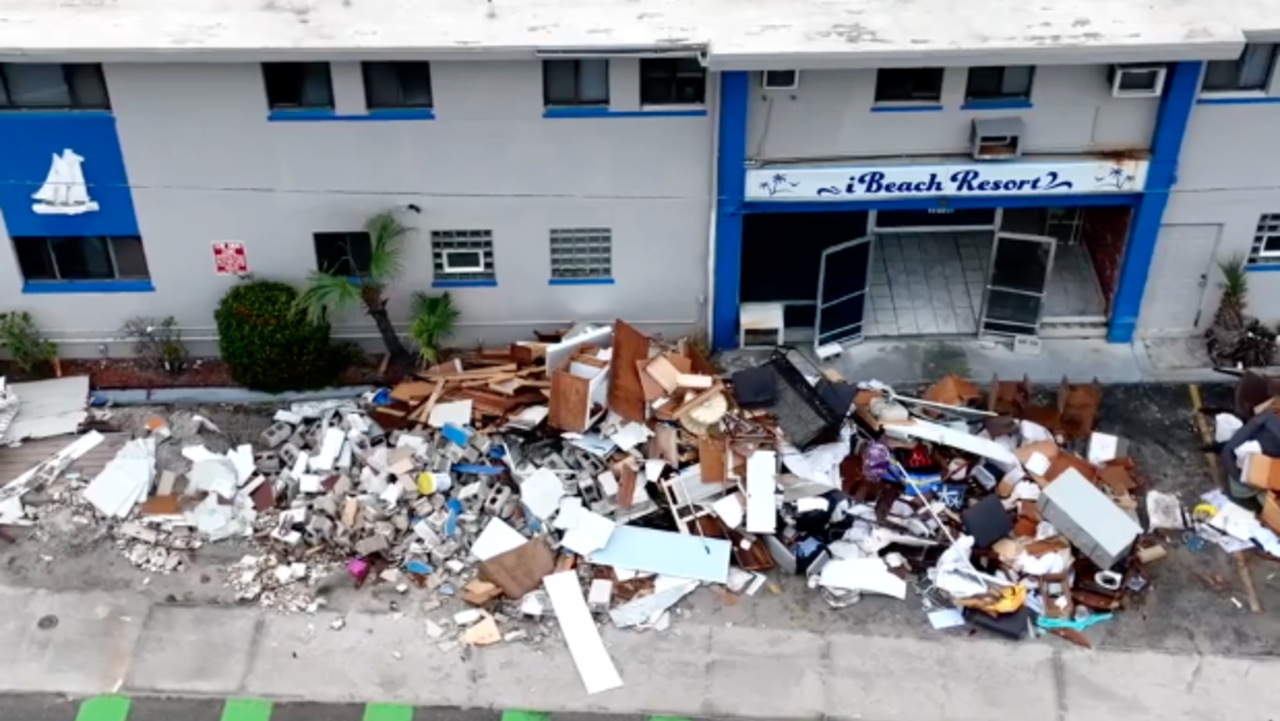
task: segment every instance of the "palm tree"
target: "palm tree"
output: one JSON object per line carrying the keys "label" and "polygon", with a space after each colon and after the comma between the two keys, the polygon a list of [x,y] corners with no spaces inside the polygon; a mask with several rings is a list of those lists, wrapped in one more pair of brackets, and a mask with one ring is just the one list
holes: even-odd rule
{"label": "palm tree", "polygon": [[438,362],[439,358],[440,343],[452,335],[460,315],[459,310],[453,305],[451,295],[447,292],[437,296],[430,296],[424,293],[418,292],[413,294],[411,304],[411,318],[408,330],[408,335],[418,347],[420,360],[425,365],[432,365]]}
{"label": "palm tree", "polygon": [[329,314],[361,306],[373,320],[385,345],[391,363],[402,363],[410,360],[411,356],[392,325],[387,309],[386,289],[399,278],[403,270],[403,240],[412,230],[398,221],[393,211],[387,210],[373,216],[366,221],[364,228],[370,239],[370,257],[365,269],[357,266],[350,248],[346,249],[349,267],[355,275],[351,277],[335,274],[326,269],[315,271],[309,276],[306,288],[298,298],[298,307],[310,318],[318,321],[326,319]]}

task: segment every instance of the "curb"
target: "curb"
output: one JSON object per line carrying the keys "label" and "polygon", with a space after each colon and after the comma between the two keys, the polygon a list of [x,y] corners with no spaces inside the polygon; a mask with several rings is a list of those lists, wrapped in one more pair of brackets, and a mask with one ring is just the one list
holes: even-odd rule
{"label": "curb", "polygon": [[[307,711],[304,715],[355,721],[422,721],[438,717],[450,721],[550,721],[554,718],[584,718],[581,712],[562,714],[523,710],[500,710],[446,706],[433,707],[394,703],[335,703],[318,704],[310,702],[276,701],[259,698],[218,698],[112,695],[94,696],[78,700],[59,699],[47,696],[0,696],[0,709],[5,708],[5,701],[14,700],[22,706],[61,705],[68,719],[74,706],[74,721],[132,721],[136,716],[139,721],[150,721],[159,713],[174,719],[184,711],[200,718],[216,718],[220,721],[271,721],[278,709],[290,709],[281,714],[291,719],[299,716],[298,711]],[[690,718],[652,715],[600,713],[599,716],[611,716],[642,721],[694,721]],[[323,715],[314,713],[321,707],[327,710]]]}
{"label": "curb", "polygon": [[144,405],[242,404],[258,404],[318,401],[356,397],[376,389],[371,385],[339,387],[314,391],[274,394],[233,387],[188,387],[145,389],[111,389],[90,391],[90,396],[94,406],[100,403],[121,406]]}

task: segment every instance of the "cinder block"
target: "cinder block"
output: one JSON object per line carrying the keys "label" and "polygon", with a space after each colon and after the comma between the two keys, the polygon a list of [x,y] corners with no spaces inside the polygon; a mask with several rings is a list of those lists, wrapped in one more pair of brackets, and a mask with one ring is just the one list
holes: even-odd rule
{"label": "cinder block", "polygon": [[274,449],[287,441],[293,434],[294,430],[289,424],[282,422],[276,422],[262,432],[261,437],[262,442],[266,447]]}
{"label": "cinder block", "polygon": [[301,453],[301,449],[290,441],[279,448],[278,454],[285,467],[293,467]]}

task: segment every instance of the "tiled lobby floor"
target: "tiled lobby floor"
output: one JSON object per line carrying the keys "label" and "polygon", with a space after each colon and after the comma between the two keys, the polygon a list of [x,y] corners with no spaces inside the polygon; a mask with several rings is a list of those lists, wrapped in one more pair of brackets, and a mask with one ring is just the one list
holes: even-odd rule
{"label": "tiled lobby floor", "polygon": [[[900,336],[945,334],[972,335],[977,333],[992,240],[991,232],[953,233],[903,233],[878,235],[874,249],[866,330],[868,336]],[[1045,308],[1045,316],[1082,316],[1103,314],[1103,303],[1084,249],[1079,246],[1059,246],[1048,289]]]}

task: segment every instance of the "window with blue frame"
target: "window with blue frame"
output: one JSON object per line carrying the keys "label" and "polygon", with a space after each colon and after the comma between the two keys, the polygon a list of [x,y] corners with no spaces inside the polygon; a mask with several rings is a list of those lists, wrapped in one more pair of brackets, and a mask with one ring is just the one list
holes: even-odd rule
{"label": "window with blue frame", "polygon": [[1030,99],[1034,70],[1033,66],[1012,66],[998,67],[973,67],[968,72],[965,101],[978,103],[997,101],[1026,101]]}
{"label": "window with blue frame", "polygon": [[19,266],[25,281],[29,283],[128,280],[150,280],[150,274],[141,238],[137,237],[17,237],[12,239]]}
{"label": "window with blue frame", "polygon": [[608,106],[610,101],[609,90],[609,67],[607,59],[567,59],[565,60],[543,60],[543,73],[544,105],[549,107],[566,106]]}
{"label": "window with blue frame", "polygon": [[390,109],[431,109],[433,105],[430,64],[426,62],[366,62],[362,65],[367,109],[371,110]]}
{"label": "window with blue frame", "polygon": [[640,60],[640,101],[642,106],[673,105],[700,105],[705,103],[706,87],[706,70],[698,59],[690,58],[648,58]]}
{"label": "window with blue frame", "polygon": [[332,83],[329,64],[322,62],[279,62],[262,64],[268,104],[272,110],[330,110],[334,108]]}
{"label": "window with blue frame", "polygon": [[877,73],[874,99],[874,103],[935,103],[940,101],[944,74],[944,68],[881,68]]}
{"label": "window with blue frame", "polygon": [[1253,92],[1266,91],[1275,67],[1278,46],[1274,44],[1247,44],[1239,59],[1224,61],[1212,61],[1207,63],[1202,82],[1202,91],[1208,93]]}
{"label": "window with blue frame", "polygon": [[1248,259],[1248,265],[1255,266],[1280,266],[1280,213],[1261,214],[1255,231],[1255,235]]}
{"label": "window with blue frame", "polygon": [[330,232],[314,233],[313,238],[318,270],[336,276],[355,277],[368,273],[371,257],[371,238],[367,232]]}
{"label": "window with blue frame", "polygon": [[608,279],[612,276],[611,251],[612,243],[611,230],[607,228],[577,228],[573,229],[551,229],[550,236],[551,278],[560,280]]}
{"label": "window with blue frame", "polygon": [[101,64],[4,63],[0,67],[0,110],[106,110],[111,108]]}

